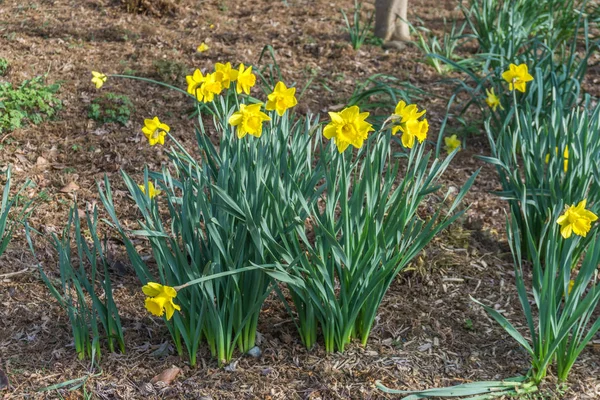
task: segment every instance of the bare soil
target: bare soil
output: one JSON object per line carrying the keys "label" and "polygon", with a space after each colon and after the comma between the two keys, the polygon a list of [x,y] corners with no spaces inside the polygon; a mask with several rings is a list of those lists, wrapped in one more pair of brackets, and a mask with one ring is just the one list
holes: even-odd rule
{"label": "bare soil", "polygon": [[[469,135],[466,148],[457,155],[447,176],[446,186],[461,186],[479,167],[483,168],[465,203],[470,207],[465,217],[434,241],[394,283],[385,298],[366,348],[354,343],[344,354],[326,354],[323,348],[304,349],[285,310],[274,297],[266,302],[259,326],[261,358],[238,355],[234,372],[221,369],[204,348],[197,369],[175,355],[164,323],[146,314],[137,280],[125,261],[114,273],[115,294],[126,330],[126,354],[104,354],[99,369],[90,370],[90,362],[76,360],[68,321],[39,278],[22,233],[18,233],[0,262],[0,370],[7,374],[11,387],[0,392],[3,399],[82,398],[83,391],[39,392],[44,387],[88,375],[87,392],[100,399],[182,398],[243,399],[391,399],[373,386],[378,378],[391,387],[413,390],[483,380],[499,380],[528,372],[528,355],[470,299],[469,295],[497,308],[519,327],[523,321],[514,287],[512,260],[504,232],[505,204],[489,193],[499,188],[494,170],[473,157],[489,153],[483,136],[462,131],[458,122],[450,121],[455,131]],[[442,77],[423,61],[422,51],[410,45],[403,51],[390,51],[368,44],[354,52],[342,27],[340,8],[351,10],[353,0],[257,0],[242,2],[231,0],[179,1],[159,0],[0,0],[0,55],[12,64],[6,80],[16,83],[47,72],[49,81],[61,82],[60,96],[65,106],[57,120],[17,130],[0,138],[2,167],[12,163],[18,183],[29,177],[37,184],[30,195],[46,191],[47,197],[30,217],[30,225],[45,233],[60,232],[74,198],[82,205],[98,201],[96,182],[107,174],[117,189],[122,188],[119,170],[138,175],[146,164],[157,170],[167,159],[161,148],[148,146],[140,130],[144,118],[162,115],[178,139],[192,149],[194,145],[193,123],[186,117],[190,105],[179,95],[155,86],[129,80],[110,79],[99,92],[92,86],[90,70],[158,77],[155,60],[177,60],[191,72],[194,68],[210,70],[216,62],[257,63],[264,45],[272,46],[286,82],[301,87],[313,79],[298,106],[301,112],[323,113],[348,99],[356,85],[377,72],[393,75],[429,92],[419,105],[427,109],[434,140],[453,87],[439,83]],[[600,361],[597,348],[590,345],[574,368],[567,390],[558,390],[551,375],[543,398],[600,399]],[[128,125],[100,125],[87,117],[88,104],[104,90],[128,95],[137,107]],[[410,20],[421,19],[426,26],[441,35],[445,19],[461,18],[454,1],[411,0]],[[183,372],[166,388],[150,384],[150,379],[173,364]],[[56,262],[49,243],[36,243],[45,269],[56,274]],[[122,217],[134,224],[137,216],[122,192],[116,194]],[[586,89],[597,90],[598,72],[596,55]],[[211,50],[197,54],[196,48],[204,40]],[[70,194],[60,190],[72,182],[79,188]],[[184,87],[186,78],[179,76],[174,84]],[[3,275],[25,270],[9,278]]]}

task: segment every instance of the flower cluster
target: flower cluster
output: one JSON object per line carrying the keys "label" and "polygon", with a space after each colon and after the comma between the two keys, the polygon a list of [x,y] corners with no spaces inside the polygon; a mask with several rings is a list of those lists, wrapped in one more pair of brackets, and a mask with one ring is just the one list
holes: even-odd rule
{"label": "flower cluster", "polygon": [[[528,67],[526,64],[515,65],[511,63],[508,70],[502,73],[502,77],[509,85],[509,90],[512,91],[516,90],[524,93],[526,90],[526,84],[533,80],[533,76],[529,74]],[[486,89],[486,96],[485,101],[494,113],[498,107],[503,110],[500,99],[494,91],[494,87],[490,89]]]}
{"label": "flower cluster", "polygon": [[[200,102],[209,103],[213,101],[215,95],[220,95],[223,90],[229,88],[231,83],[237,81],[241,76],[242,72],[248,75],[247,71],[250,70],[249,74],[253,77],[251,85],[247,86],[247,94],[249,94],[250,88],[254,85],[256,78],[251,72],[251,66],[247,70],[242,63],[238,70],[233,69],[230,62],[225,64],[219,63],[215,63],[215,71],[204,76],[200,70],[196,69],[192,75],[186,76],[186,80],[188,85],[187,92],[195,97]],[[251,79],[246,77],[246,80]]]}
{"label": "flower cluster", "polygon": [[418,111],[418,107],[414,104],[407,105],[404,101],[400,101],[397,105],[394,113],[392,116],[392,120],[395,124],[392,128],[392,134],[395,135],[398,131],[402,132],[401,141],[403,145],[408,148],[413,148],[415,141],[415,137],[421,144],[427,136],[429,126],[427,118],[419,119],[425,114],[426,110]]}

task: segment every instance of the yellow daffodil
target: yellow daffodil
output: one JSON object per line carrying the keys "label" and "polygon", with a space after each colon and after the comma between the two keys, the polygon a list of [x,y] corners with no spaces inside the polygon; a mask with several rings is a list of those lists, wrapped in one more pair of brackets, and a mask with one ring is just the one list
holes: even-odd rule
{"label": "yellow daffodil", "polygon": [[[569,152],[568,147],[567,145],[563,153],[563,167],[565,174],[568,170]],[[548,164],[550,159],[550,154],[548,153],[545,158],[545,163]],[[557,146],[555,149],[555,153],[558,154],[559,150]]]}
{"label": "yellow daffodil", "polygon": [[214,100],[214,96],[220,94],[222,90],[222,86],[220,82],[216,80],[215,72],[214,74],[208,74],[204,79],[201,86],[199,91],[202,96],[201,100],[198,95],[197,98],[205,103],[211,102]]}
{"label": "yellow daffodil", "polygon": [[[155,188],[154,184],[150,181],[148,183],[148,193],[147,195],[149,199],[152,199],[157,196],[160,195],[161,191]],[[142,193],[146,194],[145,185],[138,185]]]}
{"label": "yellow daffodil", "polygon": [[461,142],[457,137],[455,134],[453,136],[447,137],[444,138],[445,146],[447,153],[450,153],[461,146]]}
{"label": "yellow daffodil", "polygon": [[491,88],[491,90],[486,89],[487,98],[485,100],[488,105],[492,110],[494,113],[496,110],[499,106],[502,111],[503,109],[500,100],[496,95],[493,88]]}
{"label": "yellow daffodil", "polygon": [[256,81],[256,76],[252,72],[252,65],[246,68],[242,62],[239,67],[238,71],[237,82],[236,90],[239,95],[243,92],[246,94],[250,94],[250,89],[255,85]]}
{"label": "yellow daffodil", "polygon": [[262,133],[262,125],[264,121],[270,121],[271,119],[269,116],[261,111],[262,103],[249,105],[240,104],[240,110],[234,113],[229,119],[229,124],[233,126],[237,127],[237,135],[240,139],[249,134],[259,138]]}
{"label": "yellow daffodil", "polygon": [[175,310],[180,311],[181,310],[180,306],[174,303],[173,300],[177,295],[177,291],[172,287],[162,285],[154,282],[150,282],[141,288],[147,297],[145,301],[145,307],[150,313],[156,316],[161,316],[166,313],[166,319],[170,320],[174,314]]}
{"label": "yellow daffodil", "polygon": [[296,88],[287,88],[283,82],[278,82],[275,87],[273,92],[268,95],[268,100],[266,104],[266,110],[275,110],[279,116],[283,116],[283,115],[287,109],[293,107],[297,104],[297,100],[295,94]]}
{"label": "yellow daffodil", "polygon": [[206,43],[202,42],[197,48],[197,52],[205,52],[209,50],[209,46]]}
{"label": "yellow daffodil", "polygon": [[100,89],[107,79],[107,76],[104,74],[96,71],[92,71],[93,78],[91,79],[92,83],[94,83],[97,89]]}
{"label": "yellow daffodil", "polygon": [[161,123],[157,116],[152,119],[144,119],[144,126],[142,129],[142,131],[147,138],[151,147],[157,144],[164,145],[165,135],[170,131],[170,127],[167,124]]}
{"label": "yellow daffodil", "polygon": [[339,152],[342,153],[350,144],[357,148],[362,147],[364,140],[366,140],[369,132],[374,130],[371,124],[365,121],[369,114],[368,112],[361,113],[358,106],[352,106],[342,110],[341,112],[329,112],[331,122],[323,129],[323,135],[328,139],[334,139]]}
{"label": "yellow daffodil", "polygon": [[509,83],[509,90],[516,90],[520,91],[524,93],[526,90],[526,83],[533,80],[533,77],[529,74],[528,70],[528,66],[525,64],[516,65],[514,64],[510,64],[509,69],[502,74],[502,78]]}
{"label": "yellow daffodil", "polygon": [[403,145],[408,148],[412,148],[414,146],[415,138],[421,143],[426,139],[429,126],[428,122],[426,118],[418,120],[425,114],[426,110],[418,111],[418,107],[414,104],[407,105],[404,101],[400,101],[396,106],[394,114],[392,114],[392,120],[395,124],[392,128],[392,134],[395,135],[398,131],[402,132],[401,140]]}
{"label": "yellow daffodil", "polygon": [[200,90],[201,86],[205,79],[205,78],[200,70],[196,69],[192,75],[186,76],[186,80],[188,85],[187,92],[192,95],[196,97],[198,101],[202,101],[203,96]]}
{"label": "yellow daffodil", "polygon": [[565,239],[570,237],[572,233],[585,237],[591,228],[591,223],[597,220],[599,218],[592,212],[585,209],[586,201],[584,198],[577,206],[574,205],[567,207],[563,215],[558,218],[557,222],[561,227],[561,234]]}
{"label": "yellow daffodil", "polygon": [[231,63],[227,62],[226,64],[218,63],[215,64],[215,80],[221,83],[222,87],[225,89],[229,89],[231,82],[236,82],[238,75],[238,71],[232,68]]}

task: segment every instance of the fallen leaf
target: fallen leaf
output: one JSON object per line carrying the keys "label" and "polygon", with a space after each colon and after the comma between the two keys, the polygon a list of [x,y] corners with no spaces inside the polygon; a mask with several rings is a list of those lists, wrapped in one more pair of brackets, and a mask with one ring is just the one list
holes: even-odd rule
{"label": "fallen leaf", "polygon": [[76,191],[79,190],[79,186],[75,183],[73,182],[71,182],[69,183],[61,189],[60,188],[60,192],[67,193],[71,193]]}
{"label": "fallen leaf", "polygon": [[152,378],[150,382],[154,384],[158,382],[163,382],[168,385],[174,380],[181,370],[181,369],[175,366],[171,366],[173,367],[167,369],[163,371],[159,374]]}
{"label": "fallen leaf", "polygon": [[44,158],[40,156],[39,156],[36,161],[36,165],[41,167],[43,166],[47,166],[49,162]]}
{"label": "fallen leaf", "polygon": [[0,390],[8,389],[9,385],[9,383],[7,375],[0,369]]}

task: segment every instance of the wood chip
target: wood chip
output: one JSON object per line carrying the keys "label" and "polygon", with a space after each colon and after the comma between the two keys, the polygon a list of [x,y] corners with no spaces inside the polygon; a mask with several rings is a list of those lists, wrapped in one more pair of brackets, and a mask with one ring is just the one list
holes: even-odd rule
{"label": "wood chip", "polygon": [[67,185],[60,189],[60,192],[65,193],[71,193],[76,191],[79,190],[79,187],[76,183],[72,182],[71,182],[67,184]]}
{"label": "wood chip", "polygon": [[175,366],[172,366],[172,367],[165,370],[151,379],[150,383],[154,384],[158,382],[162,382],[168,385],[176,378],[179,373],[180,373],[181,369]]}

